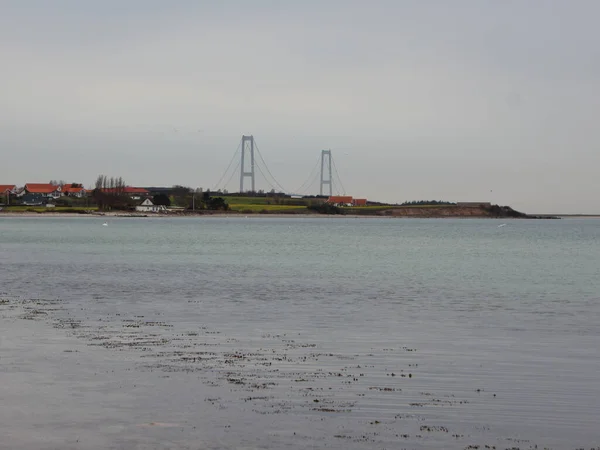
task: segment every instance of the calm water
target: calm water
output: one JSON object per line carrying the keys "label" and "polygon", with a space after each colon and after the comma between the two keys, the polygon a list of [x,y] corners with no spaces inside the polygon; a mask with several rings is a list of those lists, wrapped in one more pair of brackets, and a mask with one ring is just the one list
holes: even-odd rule
{"label": "calm water", "polygon": [[510,221],[503,228],[494,220],[414,220],[327,218],[222,218],[194,219],[110,219],[107,228],[97,218],[0,218],[0,429],[0,449],[165,448],[291,448],[487,448],[600,449],[600,220]]}

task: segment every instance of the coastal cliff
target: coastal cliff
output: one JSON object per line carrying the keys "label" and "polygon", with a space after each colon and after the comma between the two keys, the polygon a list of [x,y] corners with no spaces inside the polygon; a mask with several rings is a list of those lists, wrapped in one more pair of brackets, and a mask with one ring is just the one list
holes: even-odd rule
{"label": "coastal cliff", "polygon": [[540,216],[532,216],[515,210],[508,206],[491,205],[471,206],[448,205],[442,206],[424,206],[420,207],[404,206],[397,207],[377,212],[377,215],[399,217],[443,218],[451,217],[482,218],[551,218]]}

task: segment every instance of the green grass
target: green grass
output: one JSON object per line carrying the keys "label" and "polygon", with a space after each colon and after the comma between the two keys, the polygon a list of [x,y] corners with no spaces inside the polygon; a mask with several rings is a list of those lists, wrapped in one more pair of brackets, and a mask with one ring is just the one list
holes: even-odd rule
{"label": "green grass", "polygon": [[246,211],[254,213],[263,211],[272,212],[307,212],[307,208],[305,206],[283,205],[252,204],[229,204],[230,209],[233,211],[238,211],[242,212]]}
{"label": "green grass", "polygon": [[[239,197],[221,196],[228,204],[233,205],[265,205],[269,202],[270,203],[274,203],[273,198],[261,197]],[[214,196],[219,196],[215,194]]]}
{"label": "green grass", "polygon": [[302,207],[308,205],[312,199],[307,199],[264,197],[248,197],[226,196],[222,196],[227,203],[231,205],[278,205],[278,204],[291,206]]}

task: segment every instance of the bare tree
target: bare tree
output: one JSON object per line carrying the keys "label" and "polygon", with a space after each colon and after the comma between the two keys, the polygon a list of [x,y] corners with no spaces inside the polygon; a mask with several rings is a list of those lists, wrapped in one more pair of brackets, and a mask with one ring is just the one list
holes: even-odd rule
{"label": "bare tree", "polygon": [[99,175],[96,180],[95,185],[95,189],[100,190],[103,188],[104,175]]}
{"label": "bare tree", "polygon": [[104,175],[99,175],[96,180],[95,187],[93,195],[99,209],[103,210],[118,209],[125,209],[131,206],[131,200],[124,195],[124,191],[125,183],[122,177],[108,177]]}
{"label": "bare tree", "polygon": [[116,192],[118,195],[122,195],[124,193],[125,185],[124,181],[122,177],[119,177],[116,181]]}

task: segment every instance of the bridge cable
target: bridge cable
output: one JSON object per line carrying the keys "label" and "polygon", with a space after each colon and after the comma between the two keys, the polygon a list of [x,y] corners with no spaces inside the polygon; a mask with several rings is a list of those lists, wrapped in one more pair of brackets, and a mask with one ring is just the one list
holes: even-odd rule
{"label": "bridge cable", "polygon": [[318,184],[320,177],[320,175],[318,171],[314,174],[314,175],[309,185],[307,185],[303,192],[306,193],[316,184],[314,183]]}
{"label": "bridge cable", "polygon": [[[216,185],[215,186],[215,190],[217,190],[218,189],[220,184],[227,174],[230,168],[237,156],[241,146],[242,141],[240,139],[240,141],[236,150],[227,168]],[[235,173],[235,169],[234,172],[232,173]]]}
{"label": "bridge cable", "polygon": [[265,175],[260,166],[261,165],[256,164],[256,167],[267,183],[272,189],[276,191],[278,188],[271,183]]}
{"label": "bridge cable", "polygon": [[[286,192],[286,190],[277,180],[272,174],[269,169],[256,143],[256,140],[254,140],[254,144],[255,146],[260,159],[264,165],[267,172],[275,183],[277,185],[278,185],[282,192]],[[264,172],[263,175],[264,177]],[[265,178],[266,180],[266,175]]]}
{"label": "bridge cable", "polygon": [[335,162],[335,161],[332,157],[332,164],[334,168],[335,173],[340,184],[342,189],[343,195],[345,195],[346,191],[339,175]]}
{"label": "bridge cable", "polygon": [[238,162],[235,168],[232,172],[230,177],[227,182],[223,185],[223,189],[225,189],[229,184],[233,178],[236,174],[237,170],[240,166],[241,165],[241,161],[238,161]]}
{"label": "bridge cable", "polygon": [[295,192],[299,194],[302,193],[302,190],[305,186],[307,182],[311,182],[308,186],[305,187],[311,187],[312,181],[314,178],[313,171],[314,173],[316,169],[318,175],[318,167],[321,160],[321,157],[319,157],[315,165],[304,182]]}

